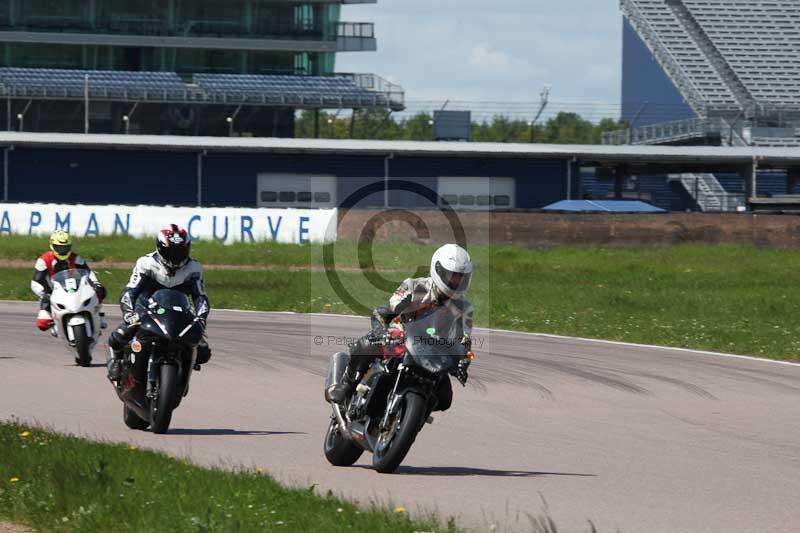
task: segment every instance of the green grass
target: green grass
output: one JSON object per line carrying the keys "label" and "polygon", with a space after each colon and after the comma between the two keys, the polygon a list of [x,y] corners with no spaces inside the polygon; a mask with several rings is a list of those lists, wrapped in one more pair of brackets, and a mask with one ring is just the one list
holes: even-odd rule
{"label": "green grass", "polygon": [[[191,254],[209,265],[265,265],[276,266],[322,264],[322,246],[317,244],[299,245],[265,242],[256,244],[240,243],[225,246],[218,241],[193,241]],[[90,238],[74,238],[74,250],[83,256],[89,263],[100,262],[133,262],[137,257],[153,251],[155,247],[155,239],[138,239],[130,237],[114,237],[103,236]],[[32,261],[49,248],[47,238],[12,235],[0,235],[0,259]],[[376,265],[389,266],[395,263],[397,258],[412,255],[425,255],[436,247],[419,245],[411,242],[403,242],[392,245],[376,247]],[[357,249],[355,242],[343,242],[336,245],[337,263],[341,265],[358,266]]]}
{"label": "green grass", "polygon": [[379,532],[456,531],[452,520],[446,527],[430,517],[411,521],[406,513],[380,507],[362,508],[329,495],[317,495],[313,489],[286,489],[258,470],[230,470],[202,468],[160,453],[137,449],[127,445],[98,443],[69,436],[64,436],[11,422],[0,425],[0,519],[30,526],[42,531],[128,532],[132,531],[181,532],[317,531],[321,532],[362,531]]}
{"label": "green grass", "polygon": [[[737,353],[800,361],[800,268],[800,250],[728,246],[683,245],[659,248],[562,247],[547,249],[481,246],[470,247],[477,266],[471,295],[476,311],[476,324],[484,326]],[[353,313],[332,288],[322,270],[322,247],[270,244],[224,246],[213,243],[198,243],[193,254],[207,264],[271,264],[273,271],[208,271],[207,284],[213,306],[259,310]],[[404,276],[410,276],[417,266],[426,265],[433,247],[406,242],[375,245],[376,264],[387,280],[381,287],[375,287],[355,268],[359,263],[354,242],[342,242],[335,246],[339,275],[345,288],[364,308],[381,304]],[[139,253],[150,249],[150,242],[131,240],[132,245],[100,239],[81,242],[81,252],[90,258],[132,262]],[[0,269],[0,298],[33,299],[28,287],[30,269]],[[101,269],[98,273],[113,297],[124,287],[129,271]],[[32,239],[0,237],[0,258],[18,257]],[[289,267],[316,266],[316,271],[294,271]]]}

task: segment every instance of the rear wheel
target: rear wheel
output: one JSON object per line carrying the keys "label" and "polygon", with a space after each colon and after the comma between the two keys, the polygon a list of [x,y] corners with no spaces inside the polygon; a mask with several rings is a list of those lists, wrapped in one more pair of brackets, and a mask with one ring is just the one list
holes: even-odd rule
{"label": "rear wheel", "polygon": [[390,417],[388,428],[380,433],[378,439],[373,456],[373,466],[379,473],[392,473],[399,467],[413,444],[417,434],[425,420],[427,405],[425,399],[417,393],[410,392],[405,394],[397,413]]}
{"label": "rear wheel", "polygon": [[72,327],[77,355],[75,359],[77,364],[83,367],[87,367],[90,366],[92,360],[91,353],[91,340],[87,334],[85,325],[80,325]]}
{"label": "rear wheel", "polygon": [[139,430],[143,430],[147,429],[149,425],[148,421],[142,419],[137,415],[125,404],[123,404],[123,418],[125,425],[131,429]]}
{"label": "rear wheel", "polygon": [[335,466],[350,466],[356,462],[363,453],[363,450],[345,437],[340,433],[337,421],[332,419],[325,436],[324,447],[325,456],[329,463]]}
{"label": "rear wheel", "polygon": [[160,368],[159,379],[156,384],[157,396],[154,400],[151,400],[151,429],[154,433],[163,434],[167,432],[170,424],[173,410],[176,404],[177,386],[177,367],[173,364],[162,364]]}

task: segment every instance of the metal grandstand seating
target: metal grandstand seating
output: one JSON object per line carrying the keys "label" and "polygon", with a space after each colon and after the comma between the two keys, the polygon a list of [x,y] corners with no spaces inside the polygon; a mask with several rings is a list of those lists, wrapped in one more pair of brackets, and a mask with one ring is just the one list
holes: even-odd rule
{"label": "metal grandstand seating", "polygon": [[789,147],[800,147],[800,137],[753,137],[751,141],[751,146]]}
{"label": "metal grandstand seating", "polygon": [[700,25],[724,59],[756,101],[783,106],[790,104],[800,104],[800,4],[795,0],[683,0],[682,4]]}
{"label": "metal grandstand seating", "polygon": [[0,95],[14,98],[83,99],[87,75],[89,98],[95,100],[237,104],[309,107],[354,108],[388,107],[401,110],[404,105],[404,93],[401,87],[389,83],[373,75],[304,76],[272,75],[194,74],[191,83],[186,83],[178,74],[170,72],[137,72],[51,69],[0,68]]}
{"label": "metal grandstand seating", "polygon": [[[728,145],[799,146],[800,139],[777,131],[800,125],[800,2],[796,0],[620,0],[621,9],[627,19],[699,118],[613,132],[604,135],[604,144],[656,144],[671,143],[711,136]],[[764,126],[776,130],[765,135],[744,133]]]}
{"label": "metal grandstand seating", "polygon": [[746,206],[745,193],[734,193],[726,191],[714,174],[679,174],[670,178],[677,180],[694,200],[701,211],[706,212],[727,212],[740,210]]}
{"label": "metal grandstand seating", "polygon": [[673,80],[699,115],[706,116],[707,108],[728,109],[734,107],[749,113],[751,106],[768,106],[783,107],[800,106],[800,4],[795,0],[621,0],[622,11],[646,43],[666,72]]}
{"label": "metal grandstand seating", "polygon": [[707,106],[717,106],[725,108],[734,108],[738,106],[736,97],[717,71],[711,61],[689,34],[684,23],[672,8],[672,3],[664,0],[621,0],[622,11],[654,54],[656,59],[685,97],[687,101],[699,116],[703,117],[707,116]]}
{"label": "metal grandstand seating", "polygon": [[222,74],[194,74],[193,82],[212,98],[241,99],[242,102],[260,102],[287,105],[303,105],[312,104],[324,107],[328,106],[341,108],[360,107],[401,107],[403,103],[403,90],[385,90],[375,89],[358,82],[362,79],[355,75],[319,76],[282,76]]}
{"label": "metal grandstand seating", "polygon": [[681,142],[710,137],[718,137],[722,145],[735,146],[746,146],[750,144],[742,137],[741,133],[722,117],[713,118],[693,118],[648,125],[627,130],[619,130],[602,133],[602,143],[608,145],[652,145]]}

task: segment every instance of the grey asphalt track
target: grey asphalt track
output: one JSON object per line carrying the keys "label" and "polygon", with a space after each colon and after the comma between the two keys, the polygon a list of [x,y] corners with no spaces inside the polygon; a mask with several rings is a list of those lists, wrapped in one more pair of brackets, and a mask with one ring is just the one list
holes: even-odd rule
{"label": "grey asphalt track", "polygon": [[[285,482],[334,492],[363,501],[391,501],[415,511],[421,508],[456,516],[462,525],[485,531],[494,523],[502,530],[531,530],[527,514],[539,515],[545,503],[561,531],[585,531],[590,518],[601,532],[666,532],[799,531],[800,523],[800,367],[698,353],[480,330],[476,331],[476,358],[469,387],[456,387],[453,408],[424,429],[398,474],[389,476],[370,471],[367,453],[354,468],[329,467],[320,449],[330,413],[321,393],[328,354],[368,326],[365,318],[214,311],[209,327],[215,357],[194,379],[190,395],[175,414],[170,435],[158,436],[129,430],[122,424],[122,406],[104,377],[104,368],[76,368],[61,341],[34,330],[35,304],[0,302],[0,419],[15,416],[84,435],[156,448],[191,457],[200,464],[260,466]],[[98,345],[94,358],[105,361],[105,351]],[[118,315],[109,309],[112,324]]]}

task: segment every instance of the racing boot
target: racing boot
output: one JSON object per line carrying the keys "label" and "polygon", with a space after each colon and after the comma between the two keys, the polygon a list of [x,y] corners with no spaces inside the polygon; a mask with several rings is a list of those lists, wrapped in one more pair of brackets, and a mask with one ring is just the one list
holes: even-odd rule
{"label": "racing boot", "polygon": [[376,354],[373,342],[374,339],[370,334],[361,338],[355,343],[351,345],[349,359],[340,383],[333,385],[327,389],[327,394],[329,401],[341,405],[345,405],[352,396],[359,379],[368,370],[371,363]]}
{"label": "racing boot", "polygon": [[108,371],[107,376],[110,381],[119,381],[121,378],[123,367],[123,355],[122,351],[118,351],[111,349],[111,356],[108,362]]}
{"label": "racing boot", "polygon": [[121,378],[124,360],[124,348],[130,341],[132,337],[129,327],[123,323],[111,334],[108,341],[110,356],[108,363],[108,372],[107,376],[110,381],[119,381]]}
{"label": "racing boot", "polygon": [[36,323],[38,329],[42,331],[46,331],[51,328],[54,324],[51,313],[43,309],[38,312]]}

